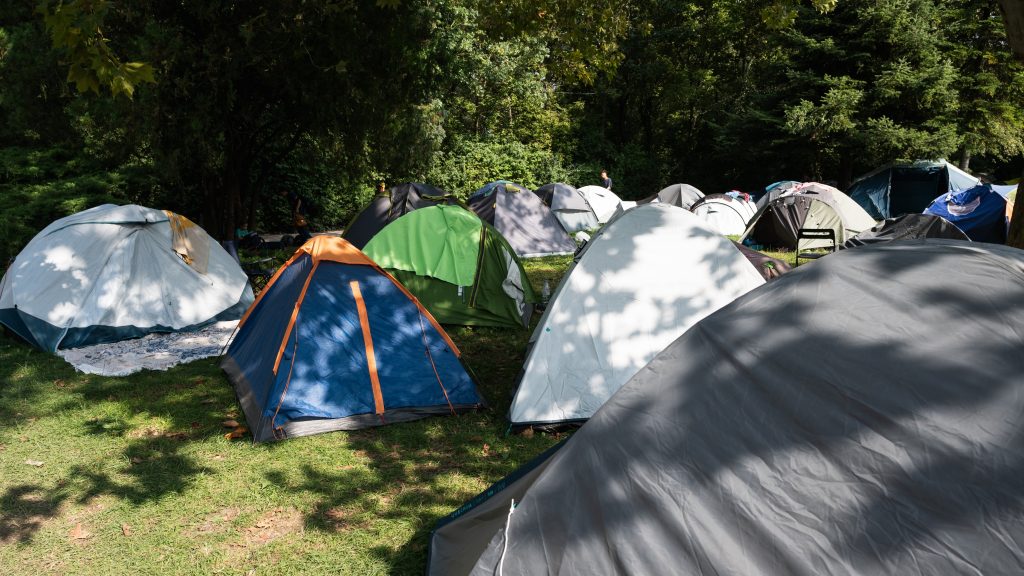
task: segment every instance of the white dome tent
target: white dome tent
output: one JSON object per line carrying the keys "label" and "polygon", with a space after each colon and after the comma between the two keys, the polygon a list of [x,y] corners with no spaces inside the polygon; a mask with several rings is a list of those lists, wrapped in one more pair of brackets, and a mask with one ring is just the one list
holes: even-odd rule
{"label": "white dome tent", "polygon": [[756,206],[753,202],[727,194],[709,194],[698,200],[690,206],[690,211],[702,219],[721,234],[726,235],[741,235],[746,230],[747,224],[756,213]]}
{"label": "white dome tent", "polygon": [[519,387],[509,411],[512,426],[554,425],[585,420],[654,356],[696,322],[750,290],[764,284],[763,278],[732,243],[691,213],[672,205],[653,202],[625,212],[613,219],[585,247],[564,277],[533,334]]}
{"label": "white dome tent", "polygon": [[177,214],[135,205],[118,206],[106,204],[55,221],[34,237],[17,257],[0,282],[0,322],[36,347],[50,351],[122,340],[156,332],[175,332],[197,328],[213,321],[239,319],[254,299],[247,277],[235,260],[197,225]]}
{"label": "white dome tent", "polygon": [[623,206],[623,201],[612,191],[600,186],[592,185],[588,185],[578,189],[594,212],[597,218],[598,222],[602,224],[606,223],[615,215],[618,210],[628,208]]}

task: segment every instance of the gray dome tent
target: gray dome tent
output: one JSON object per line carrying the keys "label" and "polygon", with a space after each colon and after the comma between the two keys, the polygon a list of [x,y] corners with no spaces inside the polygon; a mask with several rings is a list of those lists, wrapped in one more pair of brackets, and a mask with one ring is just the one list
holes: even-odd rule
{"label": "gray dome tent", "polygon": [[500,565],[502,574],[788,574],[1013,574],[1024,564],[1024,458],[1019,447],[1024,436],[1024,334],[1009,328],[1024,325],[1024,307],[1006,304],[1024,301],[1024,251],[997,245],[929,240],[885,243],[841,252],[765,284],[703,320],[663,351],[560,448],[500,482],[437,525],[430,547],[429,574],[491,574]]}
{"label": "gray dome tent", "polygon": [[550,208],[552,213],[566,232],[570,234],[581,231],[597,229],[600,225],[594,212],[587,200],[575,187],[562,183],[551,183],[540,187],[534,191],[546,206]]}
{"label": "gray dome tent", "polygon": [[683,183],[677,183],[664,188],[656,194],[638,201],[637,204],[644,204],[654,202],[672,204],[682,208],[688,210],[697,202],[705,196],[703,192],[691,185]]}
{"label": "gray dome tent", "polygon": [[741,242],[751,241],[760,245],[795,249],[820,248],[829,245],[823,240],[802,240],[798,248],[798,231],[805,228],[830,229],[834,231],[837,244],[841,244],[851,237],[873,226],[875,222],[863,209],[847,196],[833,187],[813,182],[809,182],[790,189],[758,210],[741,238]]}
{"label": "gray dome tent", "polygon": [[511,182],[497,181],[488,184],[474,192],[467,200],[467,204],[481,219],[490,224],[502,234],[520,258],[573,253],[577,244],[570,238],[549,209],[538,196],[530,192],[527,188]]}

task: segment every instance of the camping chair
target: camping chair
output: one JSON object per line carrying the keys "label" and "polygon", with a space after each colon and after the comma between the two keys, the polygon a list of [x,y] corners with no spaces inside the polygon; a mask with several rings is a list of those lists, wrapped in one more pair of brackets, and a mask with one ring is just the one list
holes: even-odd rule
{"label": "camping chair", "polygon": [[[817,259],[829,253],[836,251],[837,247],[835,232],[833,229],[802,228],[798,230],[797,239],[797,252],[795,262],[795,266],[799,266],[801,258],[808,259]],[[831,247],[827,248],[828,252],[820,252],[800,251],[799,245],[801,239],[826,240],[831,243]]]}
{"label": "camping chair", "polygon": [[240,266],[248,278],[255,295],[261,292],[276,271],[275,269],[266,267],[268,263],[273,262],[273,258],[263,258],[254,262],[243,264],[240,260],[235,241],[222,241],[221,243],[224,248]]}

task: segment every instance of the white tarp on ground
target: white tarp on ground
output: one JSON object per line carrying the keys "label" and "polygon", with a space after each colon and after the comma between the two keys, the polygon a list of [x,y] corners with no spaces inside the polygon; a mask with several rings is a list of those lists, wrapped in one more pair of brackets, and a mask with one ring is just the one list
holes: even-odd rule
{"label": "white tarp on ground", "polygon": [[600,186],[592,185],[588,185],[578,189],[593,210],[600,224],[608,222],[622,203],[622,200],[612,191]]}
{"label": "white tarp on ground", "polygon": [[144,370],[165,370],[181,364],[204,358],[220,356],[233,333],[238,320],[215,322],[197,331],[156,334],[151,334],[141,338],[57,351],[58,355],[71,364],[80,372],[105,376],[125,376]]}
{"label": "white tarp on ground", "polygon": [[513,425],[561,423],[589,418],[613,393],[668,344],[696,322],[750,290],[764,284],[763,279],[731,242],[690,212],[672,205],[652,203],[622,213],[595,235],[566,274],[531,339],[531,347],[509,415]]}

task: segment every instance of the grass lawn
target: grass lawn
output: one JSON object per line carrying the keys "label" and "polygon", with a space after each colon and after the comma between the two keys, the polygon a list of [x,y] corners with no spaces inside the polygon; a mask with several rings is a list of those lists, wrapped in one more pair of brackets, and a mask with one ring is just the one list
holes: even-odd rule
{"label": "grass lawn", "polygon": [[[532,437],[506,435],[506,414],[529,334],[526,330],[451,328],[449,332],[478,378],[490,410],[456,417],[441,417],[348,433],[332,433],[255,446],[248,439],[228,441],[221,421],[242,418],[231,387],[213,359],[199,361],[164,372],[145,372],[120,379],[82,375],[54,356],[33,350],[11,337],[0,336],[0,546],[2,574],[423,574],[429,535],[436,520],[557,441],[557,437],[538,434]],[[538,292],[546,277],[554,287],[569,262],[569,256],[528,261],[527,269]]]}

